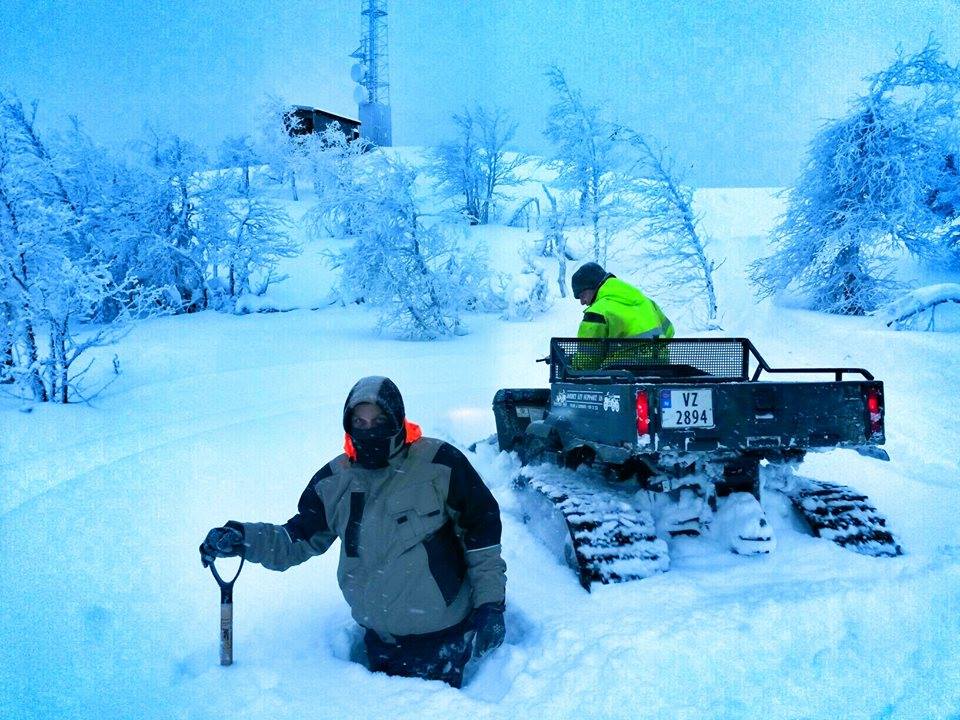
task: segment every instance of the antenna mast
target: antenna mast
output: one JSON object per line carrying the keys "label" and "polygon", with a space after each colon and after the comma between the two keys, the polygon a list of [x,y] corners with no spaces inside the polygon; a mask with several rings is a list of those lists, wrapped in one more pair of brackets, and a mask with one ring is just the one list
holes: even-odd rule
{"label": "antenna mast", "polygon": [[362,39],[360,47],[350,56],[358,60],[351,70],[352,79],[358,83],[354,95],[359,107],[359,117],[361,124],[361,136],[379,146],[392,146],[392,133],[389,94],[387,16],[387,0],[361,0]]}

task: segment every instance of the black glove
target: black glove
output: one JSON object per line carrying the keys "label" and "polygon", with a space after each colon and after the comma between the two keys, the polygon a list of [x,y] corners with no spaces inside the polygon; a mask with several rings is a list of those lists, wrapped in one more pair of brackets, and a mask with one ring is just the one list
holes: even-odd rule
{"label": "black glove", "polygon": [[499,647],[503,643],[505,635],[504,603],[485,603],[474,609],[471,620],[472,627],[475,632],[474,649],[474,656],[478,658]]}
{"label": "black glove", "polygon": [[225,526],[211,529],[199,549],[202,564],[205,568],[218,557],[230,557],[242,555],[244,550],[244,542],[243,526],[239,523],[231,521]]}

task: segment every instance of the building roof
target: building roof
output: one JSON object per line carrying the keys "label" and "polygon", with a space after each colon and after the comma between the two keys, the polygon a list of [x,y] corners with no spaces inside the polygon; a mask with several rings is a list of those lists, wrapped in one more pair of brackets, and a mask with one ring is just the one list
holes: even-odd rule
{"label": "building roof", "polygon": [[323,109],[300,105],[294,105],[292,107],[294,111],[300,110],[323,114],[324,116],[343,121],[356,124],[360,124],[360,120],[344,116]]}

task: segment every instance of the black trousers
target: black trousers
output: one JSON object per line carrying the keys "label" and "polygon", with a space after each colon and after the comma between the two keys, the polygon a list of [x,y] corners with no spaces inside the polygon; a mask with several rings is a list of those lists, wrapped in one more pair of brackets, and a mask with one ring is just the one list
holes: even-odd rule
{"label": "black trousers", "polygon": [[464,668],[471,656],[473,635],[467,620],[443,631],[422,635],[395,636],[396,643],[387,642],[374,631],[366,628],[364,639],[371,671],[384,672],[389,675],[441,680],[456,688],[462,685]]}

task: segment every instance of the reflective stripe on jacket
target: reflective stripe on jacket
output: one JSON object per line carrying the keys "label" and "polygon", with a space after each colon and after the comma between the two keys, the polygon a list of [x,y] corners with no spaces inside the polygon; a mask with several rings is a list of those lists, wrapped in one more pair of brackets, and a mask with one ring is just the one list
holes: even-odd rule
{"label": "reflective stripe on jacket", "polygon": [[670,338],[674,336],[674,327],[657,304],[645,296],[641,291],[616,277],[610,276],[602,283],[592,304],[586,308],[578,333],[578,338]]}
{"label": "reflective stripe on jacket", "polygon": [[424,437],[412,443],[383,469],[363,469],[342,454],[316,473],[301,497],[297,514],[284,524],[244,523],[246,558],[275,570],[285,570],[327,550],[337,537],[341,540],[338,581],[357,623],[385,635],[424,634],[446,629],[463,620],[472,608],[487,602],[505,601],[505,565],[500,554],[501,524],[497,502],[462,452],[442,440]]}

